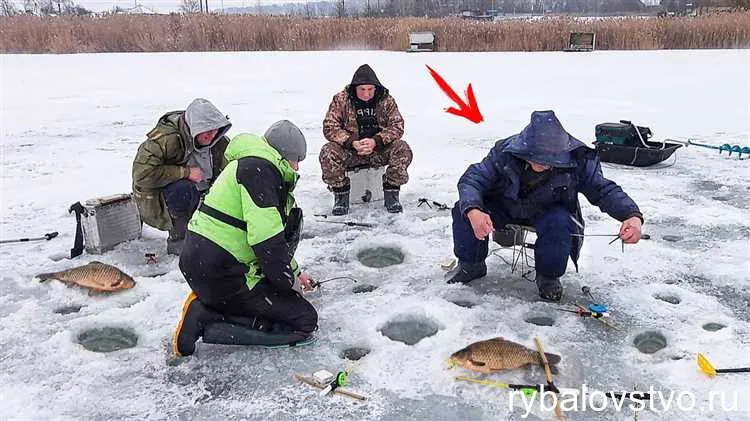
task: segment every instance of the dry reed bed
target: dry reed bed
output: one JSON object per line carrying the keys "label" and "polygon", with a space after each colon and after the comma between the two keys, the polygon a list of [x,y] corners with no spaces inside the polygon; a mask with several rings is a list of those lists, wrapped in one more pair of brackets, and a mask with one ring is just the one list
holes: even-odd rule
{"label": "dry reed bed", "polygon": [[409,32],[427,30],[436,32],[439,51],[558,51],[565,47],[570,32],[597,32],[597,49],[667,49],[750,48],[750,11],[688,18],[646,18],[638,17],[586,20],[558,17],[526,21],[484,22],[463,20],[456,18],[434,19],[413,18],[307,19],[296,17],[268,17],[229,15],[181,15],[85,17],[41,17],[23,16],[0,18],[0,53],[159,52],[170,51],[328,50],[347,49],[406,50]]}

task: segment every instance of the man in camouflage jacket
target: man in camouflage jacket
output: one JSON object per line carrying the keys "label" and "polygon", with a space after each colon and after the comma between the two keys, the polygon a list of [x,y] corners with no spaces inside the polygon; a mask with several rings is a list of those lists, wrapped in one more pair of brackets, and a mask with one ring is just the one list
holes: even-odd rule
{"label": "man in camouflage jacket", "polygon": [[198,206],[201,197],[226,164],[223,154],[229,141],[225,135],[232,125],[229,121],[209,100],[197,98],[183,111],[168,112],[159,119],[155,128],[147,134],[147,138],[139,147],[132,166],[133,193],[142,221],[158,230],[168,230],[167,250],[169,254],[179,255],[185,236],[189,219]]}
{"label": "man in camouflage jacket", "polygon": [[334,206],[332,212],[335,216],[348,214],[349,204],[350,181],[346,174],[347,169],[358,168],[387,166],[383,179],[384,205],[390,213],[402,212],[402,207],[399,201],[399,188],[408,182],[407,169],[412,160],[412,152],[408,144],[401,139],[404,131],[404,122],[394,99],[379,81],[375,73],[368,64],[364,64],[357,69],[350,84],[334,96],[323,123],[324,136],[329,141],[323,146],[319,155],[323,180],[334,194]]}

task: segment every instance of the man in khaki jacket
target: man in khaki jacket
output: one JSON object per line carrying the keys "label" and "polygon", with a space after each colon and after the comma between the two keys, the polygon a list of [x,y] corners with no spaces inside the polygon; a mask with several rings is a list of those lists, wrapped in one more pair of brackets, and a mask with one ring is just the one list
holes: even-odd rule
{"label": "man in khaki jacket", "polygon": [[350,84],[334,96],[323,123],[324,136],[329,142],[322,147],[319,155],[323,180],[334,194],[333,215],[344,215],[348,213],[349,203],[350,181],[346,175],[348,169],[355,168],[387,166],[383,179],[384,204],[389,213],[399,213],[403,210],[399,200],[400,186],[406,184],[408,180],[407,169],[412,160],[412,152],[408,144],[401,139],[404,131],[404,122],[394,99],[380,82],[369,65],[365,64],[357,69]]}
{"label": "man in khaki jacket", "polygon": [[132,167],[133,193],[143,222],[159,230],[168,231],[167,250],[169,254],[179,255],[185,236],[189,219],[198,206],[201,197],[226,164],[223,155],[229,140],[225,135],[232,125],[229,121],[209,100],[197,98],[183,111],[168,112],[159,119],[155,128],[147,134],[147,138],[139,147]]}

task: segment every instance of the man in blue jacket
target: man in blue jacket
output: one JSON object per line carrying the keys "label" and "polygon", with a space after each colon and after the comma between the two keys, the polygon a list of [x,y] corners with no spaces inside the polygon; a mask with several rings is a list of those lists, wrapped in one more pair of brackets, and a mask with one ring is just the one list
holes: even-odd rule
{"label": "man in blue jacket", "polygon": [[553,111],[534,111],[531,120],[522,132],[497,142],[488,155],[481,162],[470,166],[458,182],[459,200],[452,209],[454,252],[460,263],[448,283],[466,283],[486,275],[487,270],[485,260],[488,254],[488,236],[496,229],[502,229],[507,223],[534,226],[537,236],[534,250],[535,256],[536,282],[541,298],[552,301],[559,301],[563,294],[559,279],[566,271],[568,255],[576,266],[583,238],[577,235],[583,234],[583,221],[578,200],[578,193],[584,194],[588,201],[622,223],[619,234],[624,243],[637,243],[641,237],[642,215],[637,205],[615,182],[604,178],[596,152],[566,132]]}

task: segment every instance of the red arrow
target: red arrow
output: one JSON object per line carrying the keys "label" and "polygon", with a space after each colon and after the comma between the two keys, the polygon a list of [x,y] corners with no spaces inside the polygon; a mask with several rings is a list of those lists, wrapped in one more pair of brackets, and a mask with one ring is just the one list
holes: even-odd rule
{"label": "red arrow", "polygon": [[446,112],[463,117],[475,123],[479,123],[483,121],[483,117],[479,109],[473,90],[471,83],[470,82],[465,93],[467,97],[468,103],[464,102],[438,73],[428,65],[426,66],[439,86],[449,97],[453,101],[461,108],[450,107],[446,109]]}

